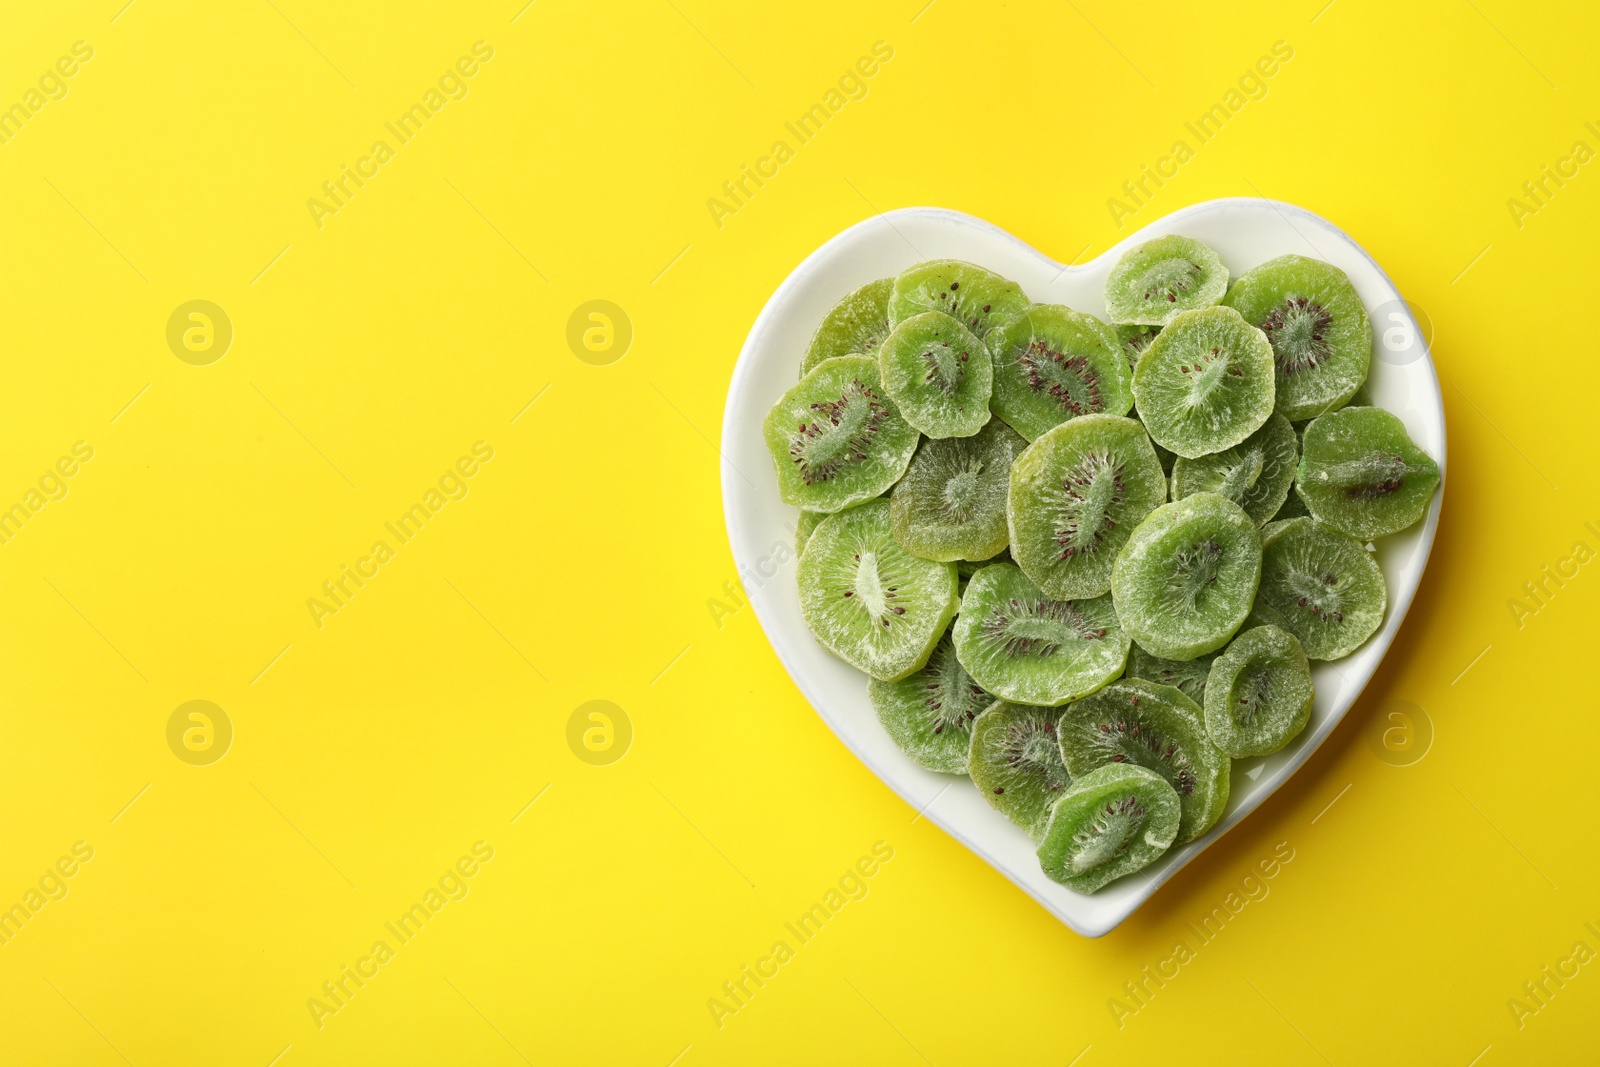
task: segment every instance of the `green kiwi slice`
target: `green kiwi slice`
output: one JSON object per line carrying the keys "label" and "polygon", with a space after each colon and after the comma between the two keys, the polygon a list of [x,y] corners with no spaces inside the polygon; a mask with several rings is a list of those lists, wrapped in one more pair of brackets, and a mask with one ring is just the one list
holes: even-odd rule
{"label": "green kiwi slice", "polygon": [[1133,374],[1132,390],[1138,412],[1152,438],[1181,457],[1194,458],[1226,449],[1243,442],[1266,422],[1274,407],[1273,362],[1271,348],[1262,332],[1248,324],[1232,308],[1210,307],[1177,315],[1150,344]]}
{"label": "green kiwi slice", "polygon": [[933,438],[969,437],[978,432],[990,418],[989,403],[994,370],[985,345],[956,319],[936,311],[907,318],[894,327],[878,353],[880,373],[885,389],[908,423]]}
{"label": "green kiwi slice", "polygon": [[894,278],[884,278],[869,283],[853,291],[837,303],[825,316],[812,338],[801,363],[800,371],[802,378],[826,359],[853,354],[875,357],[880,347],[889,334],[888,303],[893,286]]}
{"label": "green kiwi slice", "polygon": [[918,431],[905,421],[881,388],[876,360],[847,355],[823,361],[779,399],[764,420],[763,435],[775,465],[780,494],[785,502],[808,511],[833,512],[878,496],[897,482],[911,460],[919,438]]}
{"label": "green kiwi slice", "polygon": [[1176,843],[1188,842],[1204,833],[1220,818],[1228,797],[1230,761],[1207,735],[1201,708],[1176,688],[1126,678],[1068,706],[1059,726],[1064,762],[1075,778],[1107,764],[1138,764],[1162,776],[1176,791],[1183,809]]}
{"label": "green kiwi slice", "polygon": [[1309,662],[1296,637],[1270,624],[1243,631],[1213,663],[1204,701],[1205,728],[1215,746],[1233,758],[1261,756],[1278,751],[1299,735],[1308,723],[1315,693]]}
{"label": "green kiwi slice", "polygon": [[1059,709],[1008,703],[1000,700],[979,715],[973,723],[966,771],[989,803],[1037,841],[1043,833],[1054,802],[1072,782],[1061,757],[1057,729],[1061,714]]}
{"label": "green kiwi slice", "polygon": [[796,568],[802,616],[820,643],[838,657],[881,681],[897,681],[924,666],[957,607],[957,575],[953,564],[925,560],[902,549],[891,533],[890,502],[875,500],[828,517],[814,531]]}
{"label": "green kiwi slice", "polygon": [[1059,305],[1037,305],[996,325],[986,339],[994,360],[994,384],[991,405],[995,413],[1031,441],[1064,421],[1089,414],[1125,415],[1133,405],[1130,370],[1114,330],[1096,318]]}
{"label": "green kiwi slice", "polygon": [[1073,600],[1052,598],[1044,594],[1014,563],[998,563],[980,569],[968,582],[954,631],[954,642],[961,662],[984,689],[1005,700],[1031,705],[1056,706],[1094,691],[1124,671],[1130,641],[1119,625],[1110,596]]}
{"label": "green kiwi slice", "polygon": [[1130,370],[1134,369],[1152,340],[1161,331],[1162,327],[1152,325],[1126,324],[1113,327],[1129,365]]}
{"label": "green kiwi slice", "polygon": [[973,437],[924,440],[891,495],[891,514],[894,536],[905,549],[924,558],[943,561],[987,560],[1006,549],[1008,543],[1007,504],[1012,464],[1028,443],[1005,424],[995,419]]}
{"label": "green kiwi slice", "polygon": [[868,681],[868,695],[881,724],[899,748],[922,768],[942,773],[961,774],[966,772],[973,720],[995,701],[961,667],[948,633],[939,642],[924,667],[898,682]]}
{"label": "green kiwi slice", "polygon": [[1398,416],[1376,407],[1345,408],[1317,418],[1305,430],[1302,456],[1295,488],[1312,516],[1329,527],[1359,539],[1367,540],[1395,533],[1418,522],[1426,512],[1441,476],[1436,462],[1412,442]]}
{"label": "green kiwi slice", "polygon": [[1117,558],[1112,574],[1112,595],[1118,619],[1130,636],[1149,652],[1166,659],[1187,660],[1223,647],[1250,613],[1262,570],[1262,539],[1253,521],[1238,505],[1217,494],[1198,493],[1157,508],[1140,523]]}
{"label": "green kiwi slice", "polygon": [[1049,596],[1061,598],[1092,597],[1109,592],[1114,558],[1140,520],[1166,499],[1166,481],[1148,438],[1138,421],[1117,415],[1099,414],[1077,417],[1042,434],[1019,456],[1011,470],[1008,509],[1012,555],[1025,574]]}
{"label": "green kiwi slice", "polygon": [[802,510],[794,528],[794,543],[797,556],[803,553],[806,543],[821,521],[827,517],[827,513],[806,511]]}
{"label": "green kiwi slice", "polygon": [[996,321],[1025,309],[1030,303],[1017,284],[983,267],[957,260],[934,260],[915,265],[895,278],[888,306],[891,326],[924,312],[937,311],[951,316],[980,338],[984,337]]}
{"label": "green kiwi slice", "polygon": [[1202,705],[1211,665],[1219,653],[1205,654],[1186,661],[1164,659],[1153,655],[1136,644],[1132,647],[1125,677],[1144,680],[1157,684],[1176,688],[1198,705]]}
{"label": "green kiwi slice", "polygon": [[1221,302],[1238,310],[1245,320],[1266,334],[1274,354],[1277,411],[1292,421],[1314,417],[1344,405],[1361,388],[1367,376],[1374,338],[1365,308],[1345,273],[1331,264],[1297,255],[1285,255],[1261,264],[1237,278]]}
{"label": "green kiwi slice", "polygon": [[1308,659],[1333,661],[1351,653],[1381,626],[1386,608],[1386,583],[1377,562],[1361,543],[1310,518],[1295,518],[1270,524],[1264,530],[1261,580],[1252,615],[1252,625],[1275,625],[1296,637]]}
{"label": "green kiwi slice", "polygon": [[1098,768],[1072,783],[1056,802],[1037,852],[1043,870],[1048,877],[1080,893],[1091,894],[1113,881],[1143,868],[1165,853],[1176,837],[1180,820],[1179,796],[1164,778],[1140,766],[1115,764]]}
{"label": "green kiwi slice", "polygon": [[1178,235],[1167,235],[1137,246],[1124,253],[1112,269],[1106,282],[1105,301],[1108,317],[1116,324],[1168,325],[1179,313],[1214,305],[1225,295],[1229,273],[1215,252],[1198,240]]}
{"label": "green kiwi slice", "polygon": [[1180,457],[1175,460],[1172,472],[1172,496],[1174,500],[1199,492],[1212,492],[1224,496],[1240,505],[1259,526],[1270,520],[1287,499],[1295,477],[1298,455],[1297,438],[1290,421],[1274,413],[1262,427],[1242,442],[1224,450],[1194,459]]}

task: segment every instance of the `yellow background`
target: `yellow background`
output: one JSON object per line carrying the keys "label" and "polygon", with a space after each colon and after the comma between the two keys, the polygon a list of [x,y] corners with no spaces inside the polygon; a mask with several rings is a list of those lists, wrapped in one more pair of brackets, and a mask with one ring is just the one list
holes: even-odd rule
{"label": "yellow background", "polygon": [[[1508,602],[1583,542],[1600,549],[1590,328],[1600,177],[1589,165],[1520,221],[1506,204],[1600,121],[1593,5],[1343,0],[1213,6],[948,1],[775,6],[688,0],[354,5],[284,1],[13,4],[0,21],[0,103],[19,99],[80,39],[95,53],[0,151],[0,505],[19,501],[77,440],[95,454],[0,552],[0,907],[21,900],[78,840],[95,853],[0,951],[4,1062],[92,1064],[610,1063],[1187,1063],[1591,1063],[1600,1052],[1600,967],[1584,967],[1519,1027],[1507,1003],[1600,926],[1592,666],[1600,567],[1588,564],[1519,619]],[[1295,780],[1102,941],[1079,938],[880,785],[809,711],[743,607],[723,530],[716,447],[726,385],[743,337],[768,294],[811,248],[875,211],[928,203],[980,214],[1062,260],[1091,257],[1146,221],[1207,198],[1255,193],[1302,204],[1349,230],[1432,320],[1450,430],[1450,489],[1431,566],[1406,626],[1364,698]],[[479,840],[495,858],[319,1030],[306,1005]],[[495,457],[320,630],[306,605],[479,440]],[[878,841],[895,851],[853,901],[719,1029],[706,1005]],[[320,229],[306,205],[480,39],[494,59]],[[881,40],[894,58],[720,228],[705,204]],[[1119,229],[1106,205],[1280,40],[1294,58]],[[1120,1028],[1108,1002],[1171,952],[1282,841],[1295,859]],[[192,298],[225,308],[236,336],[220,362],[192,367],[167,348],[167,317]],[[167,747],[168,716],[194,698],[224,708],[236,735],[219,763],[191,767]],[[593,298],[625,308],[635,337],[619,362],[583,363],[565,340],[570,313]],[[622,707],[635,733],[623,760],[594,767],[568,748],[568,717],[596,698]],[[1402,700],[1432,747],[1378,758]]]}

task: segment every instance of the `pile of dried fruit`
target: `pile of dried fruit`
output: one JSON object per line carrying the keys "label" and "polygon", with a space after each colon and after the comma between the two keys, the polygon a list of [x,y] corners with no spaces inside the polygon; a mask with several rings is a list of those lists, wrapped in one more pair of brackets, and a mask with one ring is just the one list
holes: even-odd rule
{"label": "pile of dried fruit", "polygon": [[854,291],[825,316],[801,364],[802,380],[776,403],[763,426],[784,500],[800,509],[798,586],[803,617],[823,647],[870,676],[869,693],[883,726],[908,757],[932,771],[969,775],[991,804],[1034,837],[1045,873],[1072,889],[1090,893],[1208,831],[1226,809],[1231,760],[1279,751],[1306,727],[1314,700],[1310,662],[1348,656],[1382,625],[1386,583],[1367,543],[1420,521],[1440,480],[1437,464],[1411,441],[1399,419],[1363,398],[1373,346],[1368,316],[1350,280],[1334,265],[1290,254],[1234,278],[1202,242],[1173,234],[1130,249],[1110,272],[1104,299],[1111,324],[1064,306],[1032,304],[1016,284],[979,266],[953,261],[927,262]]}

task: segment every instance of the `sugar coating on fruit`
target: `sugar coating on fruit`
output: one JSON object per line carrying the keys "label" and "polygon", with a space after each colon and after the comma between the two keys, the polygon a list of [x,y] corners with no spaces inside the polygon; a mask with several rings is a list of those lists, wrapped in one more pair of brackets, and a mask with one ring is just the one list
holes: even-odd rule
{"label": "sugar coating on fruit", "polygon": [[988,338],[995,373],[993,411],[1030,440],[1035,439],[1053,427],[1074,418],[1099,413],[1125,415],[1132,406],[1131,376],[1114,330],[1096,318],[1059,305],[1036,305],[996,326]]}
{"label": "sugar coating on fruit", "polygon": [[1098,769],[1073,782],[1054,807],[1037,852],[1043,870],[1049,877],[1080,893],[1092,893],[1117,879],[1147,866],[1171,847],[1178,829],[1181,808],[1172,787],[1159,776],[1142,767],[1113,765]]}
{"label": "sugar coating on fruit", "polygon": [[1138,412],[1152,438],[1181,457],[1196,458],[1237,445],[1261,427],[1272,413],[1275,397],[1271,348],[1261,331],[1249,325],[1232,308],[1212,307],[1177,315],[1152,342],[1133,373],[1132,390]]}
{"label": "sugar coating on fruit", "polygon": [[1271,524],[1263,530],[1262,578],[1252,616],[1253,623],[1274,625],[1295,636],[1307,657],[1317,660],[1339,659],[1356,649],[1381,626],[1386,606],[1386,584],[1378,564],[1360,543],[1309,518],[1296,518]]}
{"label": "sugar coating on fruit", "polygon": [[961,662],[986,690],[1009,701],[1053,707],[1094,691],[1123,671],[1129,646],[1108,596],[1068,601],[1047,596],[1012,563],[1000,563],[980,569],[968,583],[953,634]]}
{"label": "sugar coating on fruit", "polygon": [[1309,418],[1337,408],[1349,400],[1364,383],[1369,369],[1373,336],[1367,314],[1358,294],[1343,271],[1329,263],[1288,254],[1264,263],[1240,276],[1220,302],[1237,309],[1245,319],[1265,333],[1275,356],[1277,411],[1292,420]]}
{"label": "sugar coating on fruit", "polygon": [[836,655],[874,677],[886,681],[898,680],[922,667],[952,618],[956,605],[956,572],[952,564],[924,560],[907,552],[896,543],[890,531],[889,502],[879,500],[843,511],[822,522],[809,540],[797,566],[802,616],[821,644]]}
{"label": "sugar coating on fruit", "polygon": [[967,437],[977,433],[990,419],[989,403],[994,370],[984,343],[950,316],[935,312],[910,317],[897,325],[881,347],[878,359],[884,388],[909,423],[932,438]]}
{"label": "sugar coating on fruit", "polygon": [[1213,664],[1204,705],[1205,727],[1216,746],[1233,758],[1263,756],[1280,750],[1303,731],[1308,722],[1314,698],[1314,686],[1307,658],[1295,636],[1275,626],[1265,625],[1241,632]]}
{"label": "sugar coating on fruit", "polygon": [[1238,445],[1195,459],[1177,458],[1172,470],[1172,497],[1178,499],[1199,492],[1214,492],[1240,505],[1259,526],[1269,521],[1288,497],[1295,475],[1298,458],[1297,438],[1289,421],[1274,413],[1262,427]]}
{"label": "sugar coating on fruit", "polygon": [[880,346],[889,334],[888,305],[894,279],[886,278],[866,284],[847,295],[828,312],[812,338],[801,364],[801,376],[805,375],[826,359],[852,354],[875,357]]}
{"label": "sugar coating on fruit", "polygon": [[947,636],[940,641],[924,667],[899,682],[869,681],[868,693],[881,724],[899,748],[923,768],[942,773],[965,773],[973,720],[995,701],[963,669]]}
{"label": "sugar coating on fruit", "polygon": [[1312,516],[1334,529],[1363,540],[1386,536],[1415,524],[1426,512],[1440,479],[1437,463],[1411,441],[1402,422],[1394,415],[1377,407],[1344,408],[1315,419],[1307,426],[1296,489]]}
{"label": "sugar coating on fruit", "polygon": [[1097,596],[1109,591],[1114,558],[1139,521],[1166,498],[1166,482],[1144,428],[1132,419],[1104,414],[1085,416],[1057,426],[1038,438],[1018,459],[1012,469],[1009,514],[1013,555],[1026,575],[1050,595],[1060,597]]}
{"label": "sugar coating on fruit", "polygon": [[782,397],[766,417],[762,432],[776,466],[780,491],[785,501],[804,510],[832,512],[882,494],[900,478],[914,453],[919,436],[880,389],[876,361],[862,357],[848,356],[824,361]]}
{"label": "sugar coating on fruit", "polygon": [[954,260],[935,260],[916,265],[895,278],[888,306],[890,323],[895,325],[915,315],[933,311],[951,316],[981,339],[996,321],[1026,308],[1029,302],[1019,286],[994,272],[973,264]]}
{"label": "sugar coating on fruit", "polygon": [[984,711],[973,723],[967,773],[988,802],[1037,840],[1043,832],[1053,803],[1072,781],[1062,760],[1057,732],[1060,713],[1057,709],[1001,702]]}
{"label": "sugar coating on fruit", "polygon": [[1006,509],[1011,465],[1028,443],[1004,423],[994,419],[977,434],[967,438],[927,439],[920,445],[905,475],[893,489],[891,513],[895,538],[912,553],[935,560],[990,559],[1005,549],[1009,540]]}
{"label": "sugar coating on fruit", "polygon": [[1113,567],[1112,594],[1121,624],[1141,647],[1163,659],[1186,660],[1222,647],[1250,613],[1262,569],[1261,538],[1253,521],[1235,504],[1216,494],[1199,493],[1155,509],[1135,530]]}
{"label": "sugar coating on fruit", "polygon": [[1175,688],[1136,679],[1122,679],[1067,707],[1060,729],[1063,753],[1068,770],[1078,776],[1108,764],[1136,764],[1162,775],[1176,791],[1185,812],[1177,838],[1181,843],[1199,836],[1219,819],[1228,791],[1228,760],[1207,735],[1200,707]]}
{"label": "sugar coating on fruit", "polygon": [[1179,235],[1168,235],[1139,245],[1125,253],[1112,268],[1106,284],[1105,299],[1108,315],[1117,324],[1166,325],[1179,313],[1216,304],[1227,289],[1228,273],[1217,254],[1200,241]]}

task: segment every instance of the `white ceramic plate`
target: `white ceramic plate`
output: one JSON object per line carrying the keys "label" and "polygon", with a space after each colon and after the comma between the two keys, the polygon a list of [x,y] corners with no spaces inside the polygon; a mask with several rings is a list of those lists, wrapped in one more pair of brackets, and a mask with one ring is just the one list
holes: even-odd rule
{"label": "white ceramic plate", "polygon": [[988,805],[968,779],[923,771],[899,751],[879,725],[867,697],[867,677],[833,657],[812,638],[801,617],[794,580],[792,531],[798,512],[781,501],[760,427],[767,410],[797,379],[799,361],[816,326],[834,303],[856,287],[928,259],[953,258],[978,263],[1018,282],[1030,298],[1103,316],[1102,286],[1111,267],[1127,248],[1160,235],[1179,233],[1200,239],[1217,251],[1233,277],[1277,255],[1296,253],[1332,262],[1350,277],[1370,313],[1377,338],[1368,388],[1374,402],[1401,417],[1415,442],[1445,467],[1446,438],[1440,387],[1424,340],[1397,289],[1373,259],[1347,235],[1317,215],[1281,202],[1238,197],[1201,203],[1154,222],[1085,265],[1064,266],[1015,237],[970,215],[936,209],[903,209],[874,217],[838,234],[800,264],[769,299],[748,336],[731,380],[724,421],[722,482],[728,535],[751,602],[780,661],[818,713],[853,752],[899,795],[1081,934],[1099,937],[1118,925],[1190,860],[1264,801],[1304,763],[1350,708],[1390,646],[1421,580],[1437,527],[1442,488],[1422,524],[1383,541],[1377,555],[1388,583],[1389,611],[1383,628],[1350,658],[1315,666],[1316,700],[1309,727],[1287,748],[1266,758],[1235,761],[1228,810],[1212,832],[1092,896],[1079,895],[1044,877],[1029,836]]}

